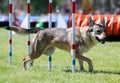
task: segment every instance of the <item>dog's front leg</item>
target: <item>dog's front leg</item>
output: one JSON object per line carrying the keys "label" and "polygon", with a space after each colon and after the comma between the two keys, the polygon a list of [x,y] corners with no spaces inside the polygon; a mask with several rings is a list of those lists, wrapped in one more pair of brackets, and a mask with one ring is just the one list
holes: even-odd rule
{"label": "dog's front leg", "polygon": [[88,63],[89,67],[89,72],[92,72],[93,71],[93,67],[92,62],[89,58],[79,55],[76,55],[76,58],[80,60],[85,61]]}
{"label": "dog's front leg", "polygon": [[[84,71],[83,60],[77,60],[79,61],[79,65],[80,71]],[[82,54],[79,56],[84,56]]]}
{"label": "dog's front leg", "polygon": [[83,61],[81,60],[77,60],[79,61],[79,65],[80,71],[84,71]]}

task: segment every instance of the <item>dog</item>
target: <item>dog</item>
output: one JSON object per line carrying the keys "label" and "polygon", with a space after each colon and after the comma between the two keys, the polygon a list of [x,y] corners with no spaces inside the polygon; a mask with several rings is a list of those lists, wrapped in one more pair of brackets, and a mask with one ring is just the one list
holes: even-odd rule
{"label": "dog", "polygon": [[[71,48],[72,42],[71,43],[72,37],[72,28],[62,29],[53,28],[49,29],[39,29],[41,28],[26,29],[15,26],[9,26],[5,29],[14,31],[18,34],[26,35],[29,34],[36,33],[36,35],[32,43],[31,47],[31,51],[30,55],[24,58],[23,61],[23,69],[26,70],[26,66],[27,62],[33,61],[33,60],[38,58],[39,57],[43,54],[48,55],[46,56],[51,56],[54,52],[56,47],[62,50],[66,51],[70,53],[71,52]],[[88,51],[95,45],[100,42],[100,43],[104,44],[106,39],[105,26],[105,19],[101,20],[101,24],[97,24],[92,20],[94,19],[90,18],[89,26],[82,27],[78,28],[75,28],[75,41],[76,47],[75,54],[75,58],[79,60],[80,70],[84,70],[83,61],[86,61],[88,64],[88,68],[89,72],[92,72],[93,70],[93,65],[91,59],[87,58],[88,57],[83,56],[83,52],[84,53]]]}

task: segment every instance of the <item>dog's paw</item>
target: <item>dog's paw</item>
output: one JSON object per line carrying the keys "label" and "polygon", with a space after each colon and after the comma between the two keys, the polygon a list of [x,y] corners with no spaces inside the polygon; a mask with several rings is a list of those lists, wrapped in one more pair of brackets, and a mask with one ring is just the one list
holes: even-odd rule
{"label": "dog's paw", "polygon": [[26,68],[23,68],[23,71],[26,71]]}
{"label": "dog's paw", "polygon": [[94,73],[94,70],[92,69],[90,69],[89,72]]}

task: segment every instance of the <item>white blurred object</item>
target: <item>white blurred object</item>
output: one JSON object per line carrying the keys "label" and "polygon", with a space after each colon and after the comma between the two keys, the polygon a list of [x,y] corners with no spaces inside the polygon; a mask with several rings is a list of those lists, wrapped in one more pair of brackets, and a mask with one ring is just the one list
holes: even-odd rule
{"label": "white blurred object", "polygon": [[27,29],[28,29],[28,21],[27,23],[28,19],[28,16],[26,15],[21,24],[20,27]]}
{"label": "white blurred object", "polygon": [[58,19],[57,24],[57,28],[67,28],[67,25],[62,15],[60,14],[58,14],[58,16],[57,21]]}

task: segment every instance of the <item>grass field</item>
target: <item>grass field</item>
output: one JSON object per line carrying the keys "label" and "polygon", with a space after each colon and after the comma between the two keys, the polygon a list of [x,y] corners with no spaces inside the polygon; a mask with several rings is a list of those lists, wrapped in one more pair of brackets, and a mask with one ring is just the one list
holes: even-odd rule
{"label": "grass field", "polygon": [[[48,62],[47,57],[43,55],[43,56],[35,60],[34,66],[25,71],[22,70],[22,60],[26,55],[27,57],[27,37],[25,36],[13,35],[13,62],[11,66],[8,63],[8,59],[9,59],[8,55],[9,47],[8,41],[9,37],[9,32],[3,29],[0,29],[0,83],[120,83],[120,42],[105,42],[107,43],[103,45],[99,44],[97,45],[93,48],[87,53],[84,55],[92,59],[94,68],[94,73],[84,72],[79,72],[79,68],[77,60],[76,61],[76,73],[74,74],[72,74],[71,69],[71,58],[69,54],[63,51],[57,49],[53,55],[53,71],[51,72],[49,72],[47,68]],[[87,69],[88,71],[88,65],[85,63],[84,63],[86,71]]]}

